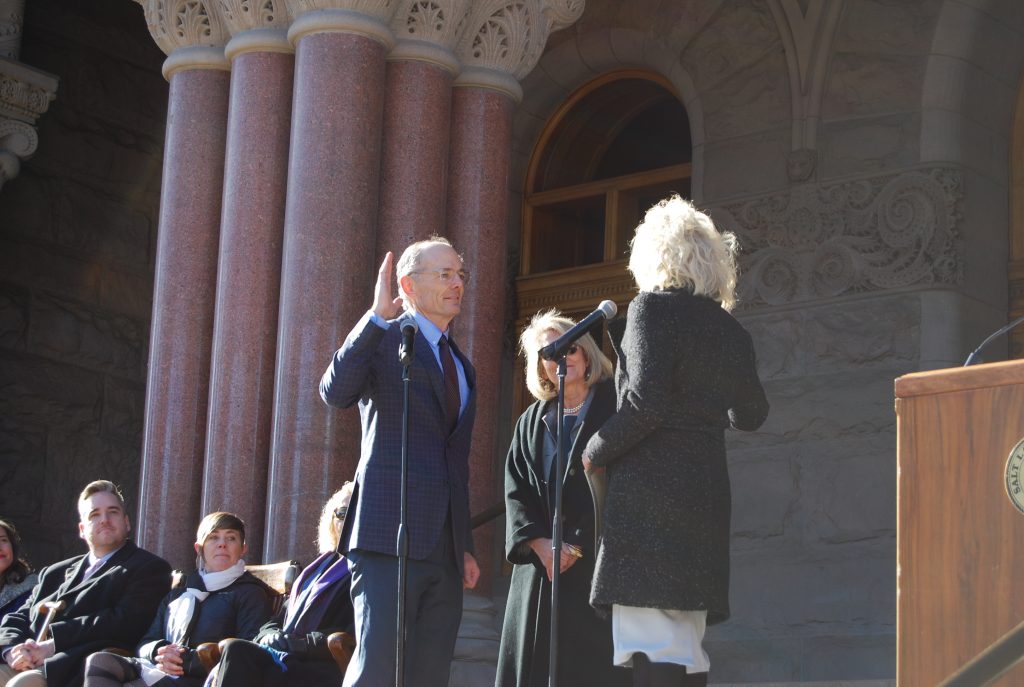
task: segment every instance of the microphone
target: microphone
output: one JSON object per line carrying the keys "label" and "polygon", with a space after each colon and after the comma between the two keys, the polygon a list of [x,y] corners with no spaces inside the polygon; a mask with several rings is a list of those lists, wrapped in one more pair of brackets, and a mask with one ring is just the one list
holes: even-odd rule
{"label": "microphone", "polygon": [[1020,317],[1006,325],[986,338],[967,358],[963,366],[966,367],[974,364],[977,356],[992,340],[1003,334],[1008,332],[1017,326],[1024,322],[1024,317]]}
{"label": "microphone", "polygon": [[413,358],[414,342],[415,336],[418,331],[418,326],[414,318],[409,317],[401,324],[402,339],[399,350],[399,360],[402,365],[407,367],[412,364]]}
{"label": "microphone", "polygon": [[580,338],[597,322],[602,319],[611,319],[617,312],[617,305],[609,299],[601,302],[597,309],[556,340],[541,349],[540,356],[547,360],[556,360],[562,357],[573,343]]}

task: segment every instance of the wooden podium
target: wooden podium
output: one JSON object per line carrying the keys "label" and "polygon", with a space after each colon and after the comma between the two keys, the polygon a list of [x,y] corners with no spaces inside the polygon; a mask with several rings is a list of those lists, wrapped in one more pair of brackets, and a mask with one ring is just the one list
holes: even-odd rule
{"label": "wooden podium", "polygon": [[[897,378],[895,385],[898,445],[897,586],[897,687],[933,687],[1024,620],[1024,516],[1007,496],[1005,472],[1009,452],[1024,438],[1024,360],[918,373]],[[1024,686],[1024,662],[993,683],[1001,687]]]}

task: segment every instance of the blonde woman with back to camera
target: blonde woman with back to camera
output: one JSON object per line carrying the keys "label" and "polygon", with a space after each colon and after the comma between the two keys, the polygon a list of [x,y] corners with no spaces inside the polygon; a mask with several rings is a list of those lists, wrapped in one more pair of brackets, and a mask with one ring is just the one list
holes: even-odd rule
{"label": "blonde woman with back to camera", "polygon": [[618,357],[616,376],[617,411],[590,440],[583,452],[586,470],[608,470],[602,541],[593,582],[591,604],[611,612],[615,664],[632,666],[634,686],[706,685],[710,661],[702,646],[706,626],[728,618],[730,497],[724,434],[727,428],[754,431],[765,421],[769,406],[757,374],[752,338],[729,313],[736,301],[735,236],[717,231],[709,217],[676,194],[649,209],[631,244],[630,268],[640,292],[629,306],[627,317],[609,323],[609,334]]}

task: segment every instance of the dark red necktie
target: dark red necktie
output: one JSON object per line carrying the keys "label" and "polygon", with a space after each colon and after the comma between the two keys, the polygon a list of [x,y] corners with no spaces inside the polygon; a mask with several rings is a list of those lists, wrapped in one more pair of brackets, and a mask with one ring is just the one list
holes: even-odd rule
{"label": "dark red necktie", "polygon": [[438,343],[439,351],[443,370],[445,385],[445,407],[449,433],[453,431],[458,421],[461,407],[461,397],[457,370],[447,337],[442,335]]}

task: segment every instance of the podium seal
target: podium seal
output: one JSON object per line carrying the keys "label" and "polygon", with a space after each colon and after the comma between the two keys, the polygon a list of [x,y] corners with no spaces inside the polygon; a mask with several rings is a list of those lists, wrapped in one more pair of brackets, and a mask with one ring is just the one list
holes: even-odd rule
{"label": "podium seal", "polygon": [[1024,438],[1010,451],[1005,470],[1005,484],[1008,497],[1015,507],[1024,515]]}

